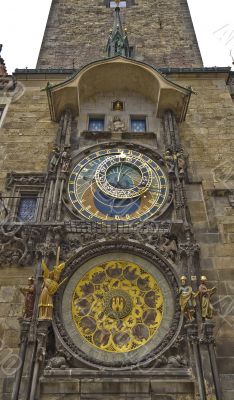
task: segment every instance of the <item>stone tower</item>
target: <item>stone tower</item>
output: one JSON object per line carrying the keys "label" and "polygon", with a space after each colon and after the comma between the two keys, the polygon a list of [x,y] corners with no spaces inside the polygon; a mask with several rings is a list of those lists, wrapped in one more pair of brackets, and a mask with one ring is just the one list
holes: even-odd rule
{"label": "stone tower", "polygon": [[234,345],[233,328],[234,183],[233,154],[234,133],[233,74],[228,67],[204,68],[186,0],[156,1],[53,0],[36,69],[17,69],[12,76],[7,75],[4,61],[0,81],[0,333],[1,337],[0,378],[0,397],[4,400],[181,400],[230,400],[234,397],[233,372]]}
{"label": "stone tower", "polygon": [[[122,18],[131,38],[132,54],[137,60],[162,67],[166,66],[175,67],[202,67],[202,61],[189,10],[187,0],[173,0],[169,2],[160,0],[141,0],[133,1],[129,0],[120,4],[128,7],[121,7]],[[74,68],[78,68],[92,61],[105,58],[106,34],[112,27],[112,15],[114,8],[109,9],[112,2],[105,0],[93,1],[71,0],[63,1],[53,0],[36,68]]]}

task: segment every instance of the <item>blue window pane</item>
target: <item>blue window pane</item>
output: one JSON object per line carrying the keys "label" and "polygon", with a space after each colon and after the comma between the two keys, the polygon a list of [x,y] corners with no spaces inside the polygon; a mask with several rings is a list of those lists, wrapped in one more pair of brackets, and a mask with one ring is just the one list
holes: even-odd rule
{"label": "blue window pane", "polygon": [[104,131],[104,119],[102,118],[90,118],[89,121],[89,131]]}
{"label": "blue window pane", "polygon": [[144,119],[132,119],[131,122],[131,131],[134,132],[145,132],[146,130],[146,120]]}
{"label": "blue window pane", "polygon": [[20,220],[25,221],[32,221],[36,218],[35,217],[37,202],[37,198],[31,198],[27,197],[23,198],[23,196],[20,200],[18,211],[18,216]]}

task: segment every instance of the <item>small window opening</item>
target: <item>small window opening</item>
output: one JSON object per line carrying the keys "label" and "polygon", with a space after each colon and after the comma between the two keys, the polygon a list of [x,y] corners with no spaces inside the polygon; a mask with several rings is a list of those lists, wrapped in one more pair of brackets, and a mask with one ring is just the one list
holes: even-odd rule
{"label": "small window opening", "polygon": [[144,117],[131,117],[131,131],[134,132],[138,133],[141,132],[146,132],[146,118]]}
{"label": "small window opening", "polygon": [[36,196],[30,195],[26,195],[22,194],[19,202],[18,211],[17,215],[20,221],[35,221],[36,217],[37,205],[38,198]]}
{"label": "small window opening", "polygon": [[88,130],[91,131],[95,131],[97,132],[104,131],[104,117],[90,117],[89,119],[89,123]]}

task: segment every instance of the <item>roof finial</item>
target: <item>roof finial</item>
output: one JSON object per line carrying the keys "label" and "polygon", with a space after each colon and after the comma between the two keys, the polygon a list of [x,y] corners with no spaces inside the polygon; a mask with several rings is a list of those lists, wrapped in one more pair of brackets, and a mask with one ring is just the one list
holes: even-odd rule
{"label": "roof finial", "polygon": [[129,45],[127,34],[127,29],[123,30],[121,20],[119,3],[120,5],[120,0],[116,0],[115,3],[116,3],[116,7],[114,13],[114,21],[113,28],[110,32],[108,40],[106,49],[108,54],[108,57],[112,57],[118,55],[128,57],[130,56]]}

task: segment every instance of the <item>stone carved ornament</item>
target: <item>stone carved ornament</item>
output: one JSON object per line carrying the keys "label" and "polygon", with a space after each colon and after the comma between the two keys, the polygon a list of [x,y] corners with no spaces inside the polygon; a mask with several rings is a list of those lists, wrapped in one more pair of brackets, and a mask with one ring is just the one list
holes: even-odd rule
{"label": "stone carved ornament", "polygon": [[32,186],[37,185],[44,185],[46,180],[46,175],[44,174],[36,174],[31,173],[29,174],[25,173],[25,174],[13,172],[10,172],[12,173],[7,174],[6,183],[6,189],[11,189],[13,185],[23,185],[28,186],[28,185]]}
{"label": "stone carved ornament", "polygon": [[109,126],[109,128],[111,132],[120,133],[127,132],[127,128],[125,122],[121,120],[122,119],[118,116],[114,116],[112,121],[111,122]]}
{"label": "stone carved ornament", "polygon": [[15,224],[11,225],[4,224],[0,226],[0,263],[6,266],[31,265],[35,259],[35,244],[40,238],[42,230],[35,227],[28,229],[22,225]]}

